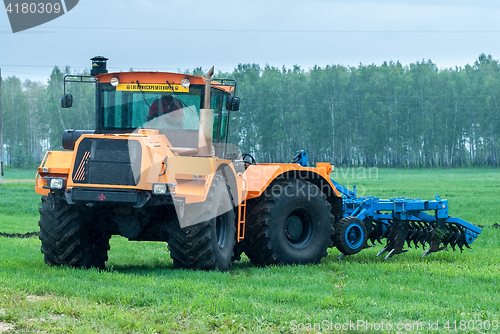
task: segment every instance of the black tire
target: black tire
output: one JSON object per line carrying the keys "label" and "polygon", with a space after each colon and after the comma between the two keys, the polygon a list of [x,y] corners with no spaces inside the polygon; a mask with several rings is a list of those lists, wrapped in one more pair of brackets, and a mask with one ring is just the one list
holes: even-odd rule
{"label": "black tire", "polygon": [[244,240],[241,241],[236,243],[234,247],[233,253],[232,262],[240,261],[241,260],[241,256],[245,250],[245,244]]}
{"label": "black tire", "polygon": [[44,255],[45,263],[52,266],[58,266],[62,265],[79,268],[87,268],[94,267],[103,269],[108,258],[107,252],[110,248],[109,244],[110,234],[100,231],[92,226],[90,216],[83,211],[83,208],[77,205],[69,205],[66,201],[54,198],[52,194],[42,197],[42,205],[39,209],[40,215],[39,225],[40,229],[39,239],[41,240],[41,251]]}
{"label": "black tire", "polygon": [[210,270],[227,271],[232,262],[236,233],[236,217],[234,209],[226,210],[224,202],[230,200],[230,192],[227,186],[224,178],[220,175],[215,175],[211,188],[206,200],[201,206],[196,206],[202,210],[210,211],[211,207],[217,206],[217,217],[212,218],[197,224],[183,228],[177,222],[170,224],[168,246],[169,244],[170,255],[173,260],[174,267],[198,270]]}
{"label": "black tire", "polygon": [[334,237],[336,246],[339,251],[346,255],[351,255],[355,254],[359,252],[366,247],[367,240],[368,236],[367,230],[364,223],[359,219],[355,217],[350,216],[341,219],[337,225],[335,229],[335,233]]}
{"label": "black tire", "polygon": [[327,256],[327,249],[331,244],[331,237],[333,233],[332,223],[334,219],[331,213],[331,206],[325,196],[317,186],[307,181],[299,179],[291,179],[289,180],[279,180],[273,183],[249,209],[246,228],[246,245],[245,252],[253,264],[258,266],[292,264],[320,263],[321,258]]}

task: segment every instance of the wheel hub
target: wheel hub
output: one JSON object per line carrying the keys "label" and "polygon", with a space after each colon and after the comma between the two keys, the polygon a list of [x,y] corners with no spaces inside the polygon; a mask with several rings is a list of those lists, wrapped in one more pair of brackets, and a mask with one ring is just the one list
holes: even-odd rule
{"label": "wheel hub", "polygon": [[220,249],[224,248],[226,242],[227,226],[227,222],[224,215],[223,215],[216,217],[216,230],[217,242]]}
{"label": "wheel hub", "polygon": [[297,249],[302,249],[308,246],[312,239],[313,230],[312,221],[310,215],[307,210],[301,209],[296,209],[290,213],[286,220],[284,225],[286,237],[289,244],[293,247]]}
{"label": "wheel hub", "polygon": [[303,231],[303,226],[302,222],[300,218],[296,216],[292,216],[287,219],[286,224],[286,229],[287,235],[290,240],[297,240],[301,235]]}
{"label": "wheel hub", "polygon": [[346,231],[346,238],[347,244],[350,248],[355,249],[363,242],[363,234],[359,226],[355,225],[351,225]]}

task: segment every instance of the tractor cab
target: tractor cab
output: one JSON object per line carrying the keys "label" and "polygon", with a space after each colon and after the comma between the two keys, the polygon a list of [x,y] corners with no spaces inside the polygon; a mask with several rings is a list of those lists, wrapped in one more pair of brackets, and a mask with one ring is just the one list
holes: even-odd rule
{"label": "tractor cab", "polygon": [[[225,156],[225,150],[228,138],[230,112],[238,110],[239,106],[239,99],[234,96],[236,88],[236,81],[228,79],[218,79],[212,80],[201,77],[177,73],[151,72],[129,72],[107,73],[105,64],[106,58],[100,57],[94,57],[93,63],[92,76],[77,76],[69,75],[64,78],[65,90],[61,103],[62,108],[71,107],[73,96],[66,94],[66,82],[92,82],[96,84],[96,105],[95,134],[118,134],[133,133],[142,130],[158,130],[158,134],[165,135],[173,147],[183,148],[179,152],[188,154],[195,153],[199,143],[200,130],[206,136],[211,137],[212,149],[212,154],[219,157]],[[204,110],[212,110],[208,116],[212,121],[202,125],[200,114]],[[68,146],[72,146],[79,136],[73,135]]]}

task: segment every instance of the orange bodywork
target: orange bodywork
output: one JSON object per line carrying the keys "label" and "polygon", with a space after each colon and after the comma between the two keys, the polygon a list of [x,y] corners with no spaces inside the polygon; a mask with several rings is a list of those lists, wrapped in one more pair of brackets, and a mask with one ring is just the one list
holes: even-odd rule
{"label": "orange bodywork", "polygon": [[[141,175],[139,183],[135,186],[124,186],[101,184],[88,184],[82,185],[74,182],[73,175],[78,176],[78,172],[73,165],[76,151],[51,151],[47,153],[38,171],[36,179],[36,192],[43,195],[47,195],[49,190],[43,188],[43,177],[62,177],[67,179],[67,188],[79,187],[121,189],[134,189],[151,191],[154,183],[171,183],[176,184],[174,196],[184,198],[186,204],[205,201],[215,172],[222,168],[230,168],[230,172],[236,175],[237,197],[235,201],[239,204],[246,200],[259,197],[275,179],[289,172],[311,173],[317,175],[332,188],[336,196],[341,196],[329,179],[333,167],[328,163],[318,163],[316,167],[302,167],[296,164],[258,164],[249,166],[244,173],[236,173],[230,160],[221,159],[214,157],[182,156],[169,150],[170,145],[165,136],[158,135],[158,131],[147,130],[143,133],[116,135],[84,135],[77,141],[77,145],[86,137],[122,140],[139,140],[143,148],[142,152]],[[165,164],[169,166],[165,171]]]}
{"label": "orange bodywork", "polygon": [[318,163],[316,167],[302,167],[297,164],[258,164],[249,166],[245,173],[245,178],[248,185],[248,192],[247,199],[257,198],[264,192],[275,179],[284,174],[291,172],[311,173],[320,176],[323,180],[323,182],[329,184],[337,197],[342,197],[330,180],[329,176],[333,169],[333,167],[328,163]]}
{"label": "orange bodywork", "polygon": [[[131,140],[138,141],[142,148],[140,176],[138,184],[134,186],[129,186],[102,184],[82,184],[74,181],[79,177],[80,167],[74,165],[77,150],[71,151],[48,151],[38,170],[36,178],[36,192],[46,196],[50,190],[44,188],[43,177],[61,177],[67,179],[67,189],[75,187],[119,189],[131,189],[151,191],[154,183],[164,183],[175,184],[175,197],[183,198],[186,204],[205,201],[215,173],[219,169],[230,169],[229,173],[236,174],[230,160],[220,159],[216,157],[182,156],[170,150],[172,146],[166,137],[158,134],[158,130],[141,130],[141,133],[125,134],[84,135],[80,137],[76,143],[76,148],[84,138],[97,138],[119,140]],[[238,204],[244,200],[246,192],[238,190],[235,200]],[[237,189],[244,189],[243,175],[238,175],[236,179]]]}
{"label": "orange bodywork", "polygon": [[35,189],[36,193],[43,195],[48,195],[49,190],[43,188],[43,177],[57,177],[68,178],[70,167],[71,169],[73,158],[73,151],[48,151],[45,155],[40,167],[39,166],[37,170],[36,181],[36,187]]}
{"label": "orange bodywork", "polygon": [[[205,85],[205,78],[201,77],[177,73],[157,72],[121,72],[117,73],[108,73],[95,76],[100,83],[108,83],[113,77],[117,77],[120,83],[127,83],[134,84],[138,81],[142,84],[164,84],[168,81],[172,85],[180,85],[182,80],[186,78],[190,81],[191,85]],[[232,93],[234,89],[234,86],[219,85],[218,79],[213,79],[210,87]]]}

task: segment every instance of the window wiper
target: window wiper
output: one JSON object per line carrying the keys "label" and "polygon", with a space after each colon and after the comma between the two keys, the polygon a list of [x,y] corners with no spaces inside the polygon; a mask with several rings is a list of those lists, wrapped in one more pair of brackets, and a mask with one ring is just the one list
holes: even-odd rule
{"label": "window wiper", "polygon": [[145,97],[145,95],[142,89],[138,80],[136,80],[136,82],[138,86],[138,88],[142,94],[142,97],[144,101],[150,110],[151,106],[148,103]]}
{"label": "window wiper", "polygon": [[[173,87],[172,86],[169,82],[168,79],[166,82],[169,87],[172,91],[173,94],[175,92]],[[181,99],[180,100],[176,94],[174,97],[181,102],[182,105],[184,105],[184,107],[188,107]]]}
{"label": "window wiper", "polygon": [[[190,110],[194,115],[198,116],[196,112],[197,111],[192,110],[185,102],[176,95],[174,97],[181,102],[182,106],[183,104],[185,109],[186,108]],[[170,89],[174,92],[174,88],[172,86],[169,82],[168,79],[166,82]]]}

